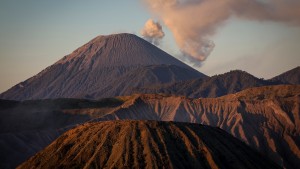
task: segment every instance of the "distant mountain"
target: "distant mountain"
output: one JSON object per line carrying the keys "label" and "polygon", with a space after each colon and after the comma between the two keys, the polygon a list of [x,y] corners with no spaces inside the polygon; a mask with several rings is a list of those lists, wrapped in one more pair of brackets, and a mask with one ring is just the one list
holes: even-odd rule
{"label": "distant mountain", "polygon": [[279,75],[271,79],[271,81],[278,82],[278,81],[281,82],[288,84],[300,84],[300,66],[299,66],[295,68]]}
{"label": "distant mountain", "polygon": [[18,167],[19,169],[24,168],[192,168],[218,168],[231,169],[235,168],[244,169],[259,169],[270,168],[275,169],[280,167],[243,143],[220,129],[197,124],[149,121],[107,121],[109,122],[87,123],[77,127],[65,133],[50,145],[40,152]]}
{"label": "distant mountain", "polygon": [[180,95],[193,98],[205,97],[217,97],[222,96],[228,94],[235,93],[248,88],[279,84],[281,82],[273,82],[257,78],[250,74],[244,71],[239,70],[235,70],[220,75],[216,75],[211,77],[188,80],[180,82],[176,82],[172,84],[160,85],[155,85],[132,89],[131,93],[162,93],[169,94]]}
{"label": "distant mountain", "polygon": [[99,36],[89,42],[36,75],[29,79],[16,85],[7,91],[1,94],[0,98],[12,100],[27,100],[53,98],[91,98],[93,99],[123,95],[122,91],[132,87],[142,87],[147,85],[151,85],[169,83],[197,78],[206,77],[206,76],[183,63],[146,41],[134,35],[124,33],[105,36]]}

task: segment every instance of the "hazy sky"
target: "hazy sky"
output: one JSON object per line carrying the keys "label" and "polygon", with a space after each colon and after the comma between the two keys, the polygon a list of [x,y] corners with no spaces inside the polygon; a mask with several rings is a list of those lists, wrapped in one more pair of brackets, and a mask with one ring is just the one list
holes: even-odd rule
{"label": "hazy sky", "polygon": [[[0,0],[0,7],[0,92],[4,91],[16,84],[34,75],[98,35],[125,32],[134,33],[140,37],[140,31],[143,27],[146,21],[150,18],[158,19],[153,15],[140,0],[128,0],[124,1],[110,0],[53,0],[49,1],[33,0]],[[231,18],[223,26],[218,28],[217,33],[211,38],[216,45],[213,51],[203,63],[201,67],[194,67],[207,75],[221,74],[234,69],[242,69],[258,77],[269,78],[300,65],[300,27],[273,22],[266,22],[246,21],[235,18]],[[162,25],[165,33],[165,37],[162,41],[160,48],[175,56],[179,54],[178,49],[175,43],[172,35],[165,25]]]}

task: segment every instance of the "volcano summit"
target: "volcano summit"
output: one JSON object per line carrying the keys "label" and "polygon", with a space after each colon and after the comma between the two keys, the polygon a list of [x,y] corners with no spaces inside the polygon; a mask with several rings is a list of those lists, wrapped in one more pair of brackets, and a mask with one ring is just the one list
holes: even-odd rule
{"label": "volcano summit", "polygon": [[86,98],[95,99],[105,97],[109,97],[128,94],[128,89],[134,87],[141,87],[152,84],[150,85],[169,83],[197,78],[206,77],[205,75],[197,71],[146,41],[134,35],[124,33],[105,36],[98,36],[89,42],[42,71],[29,79],[16,85],[7,91],[1,94],[0,99],[21,100],[55,98]]}

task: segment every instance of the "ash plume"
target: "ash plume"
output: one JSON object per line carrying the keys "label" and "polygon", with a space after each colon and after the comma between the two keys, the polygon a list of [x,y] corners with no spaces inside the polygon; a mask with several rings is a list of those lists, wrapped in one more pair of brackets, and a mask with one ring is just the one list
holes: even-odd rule
{"label": "ash plume", "polygon": [[145,24],[143,29],[141,31],[141,35],[148,41],[153,44],[158,45],[159,45],[160,41],[164,36],[165,35],[162,29],[162,27],[160,23],[155,21],[151,19],[149,19]]}
{"label": "ash plume", "polygon": [[236,17],[240,19],[259,21],[267,21],[282,22],[293,25],[299,26],[300,22],[300,0],[221,0],[223,1],[217,0],[143,0],[156,17],[160,18],[173,34],[173,35],[178,46],[184,55],[192,58],[200,62],[204,61],[209,55],[215,46],[213,42],[210,38],[216,33],[217,29],[227,21],[231,17]]}

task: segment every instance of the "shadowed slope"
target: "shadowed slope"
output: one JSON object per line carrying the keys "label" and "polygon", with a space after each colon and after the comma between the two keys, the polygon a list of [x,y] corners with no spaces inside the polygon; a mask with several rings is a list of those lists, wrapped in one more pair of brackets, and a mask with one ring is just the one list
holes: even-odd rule
{"label": "shadowed slope", "polygon": [[48,145],[64,132],[70,128],[70,126],[85,122],[96,117],[101,117],[116,107],[123,104],[122,100],[114,99],[104,99],[96,101],[77,99],[67,99],[45,100],[28,101],[18,102],[14,101],[0,100],[0,116],[1,114],[0,123],[0,169],[10,169],[15,167]]}
{"label": "shadowed slope", "polygon": [[65,130],[61,130],[49,129],[48,130],[44,130],[40,131],[39,130],[33,131],[29,131],[14,133],[4,133],[0,134],[0,168],[3,169],[13,169],[18,165],[44,148],[52,142],[58,137],[65,132]]}
{"label": "shadowed slope", "polygon": [[95,101],[90,100],[76,99],[65,99],[43,100],[37,100],[18,102],[12,101],[8,101],[0,100],[0,104],[4,104],[9,105],[8,103],[14,104],[9,107],[4,107],[0,106],[0,134],[3,133],[21,132],[26,131],[41,130],[56,129],[84,122],[90,120],[94,118],[103,116],[111,110],[123,104],[123,101],[117,99],[111,98],[113,99],[103,99]]}
{"label": "shadowed slope", "polygon": [[244,144],[223,131],[219,129],[197,124],[148,121],[108,121],[110,122],[87,123],[71,130],[64,134],[45,149],[37,154],[21,165],[17,168],[117,168],[214,168],[224,168],[233,169],[252,168],[256,169],[261,168],[281,168]]}

